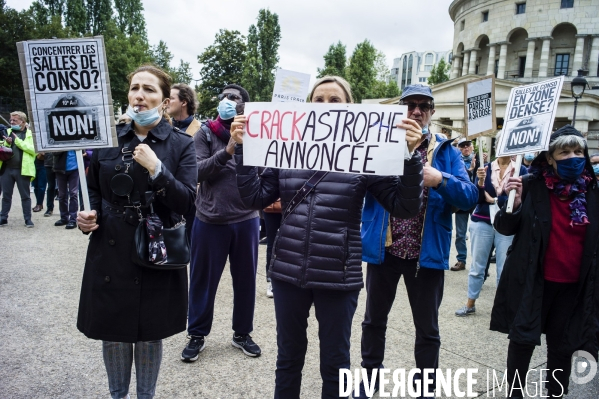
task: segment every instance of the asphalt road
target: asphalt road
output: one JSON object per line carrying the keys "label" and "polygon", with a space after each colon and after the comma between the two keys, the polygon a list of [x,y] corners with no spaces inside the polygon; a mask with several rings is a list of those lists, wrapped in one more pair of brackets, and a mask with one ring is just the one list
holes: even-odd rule
{"label": "asphalt road", "polygon": [[[24,228],[18,193],[15,193],[8,226],[0,229],[0,398],[109,398],[100,342],[88,339],[75,328],[82,274],[88,238],[77,231],[53,226],[59,216],[43,217],[42,212],[33,214],[35,228]],[[186,341],[185,332],[166,339],[156,398],[178,398],[245,399],[273,397],[276,354],[276,330],[273,301],[265,296],[265,247],[261,245],[253,338],[261,346],[263,355],[258,358],[248,358],[230,344],[232,334],[231,325],[232,292],[230,275],[225,271],[219,289],[212,332],[207,339],[207,346],[197,362],[189,365],[178,360]],[[493,373],[501,379],[505,368],[508,341],[505,335],[489,331],[488,327],[495,288],[495,273],[493,269],[478,301],[476,315],[460,318],[454,316],[454,311],[466,303],[467,271],[446,273],[444,297],[440,311],[441,343],[440,365],[441,369],[477,369],[473,390],[481,397],[505,397],[493,382]],[[392,370],[406,368],[406,375],[415,365],[413,358],[414,329],[404,286],[400,283],[395,304],[389,317],[385,366]],[[302,380],[302,398],[320,398],[318,326],[312,312],[309,324],[309,346]],[[359,368],[361,327],[366,294],[363,289],[353,323],[351,343],[352,369]],[[571,383],[568,398],[599,398],[599,376],[591,381],[583,386]],[[538,370],[546,366],[545,344],[535,350],[531,365]],[[535,382],[530,379],[529,386],[530,397],[542,397],[534,393]],[[460,378],[459,390],[466,391],[466,378]],[[136,399],[134,378],[131,384],[132,397]],[[449,263],[455,263],[454,252]],[[538,373],[532,373],[538,384]]]}

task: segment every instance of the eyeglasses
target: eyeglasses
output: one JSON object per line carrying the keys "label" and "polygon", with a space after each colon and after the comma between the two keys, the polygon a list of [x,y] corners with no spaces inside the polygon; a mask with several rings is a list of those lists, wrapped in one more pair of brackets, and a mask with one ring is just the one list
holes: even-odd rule
{"label": "eyeglasses", "polygon": [[240,101],[243,99],[240,96],[233,93],[222,93],[218,95],[218,100],[221,101],[226,97],[228,99],[232,101]]}
{"label": "eyeglasses", "polygon": [[430,111],[433,107],[432,104],[428,103],[418,103],[410,102],[403,104],[408,106],[408,111],[413,111],[417,106],[420,110],[420,111],[425,113]]}

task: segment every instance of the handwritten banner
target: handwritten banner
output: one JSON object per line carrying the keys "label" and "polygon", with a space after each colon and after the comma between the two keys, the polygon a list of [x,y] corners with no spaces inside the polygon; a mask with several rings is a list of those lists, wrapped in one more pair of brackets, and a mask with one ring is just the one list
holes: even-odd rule
{"label": "handwritten banner", "polygon": [[404,154],[406,150],[405,131],[394,126],[407,117],[407,106],[348,104],[247,103],[245,110],[247,125],[244,134],[244,161],[246,165],[286,169],[319,170],[344,173],[380,175],[403,175]]}
{"label": "handwritten banner", "polygon": [[513,155],[548,150],[550,137],[564,78],[564,75],[555,78],[524,86],[520,86],[512,89],[507,104],[503,130],[497,146],[497,156]]}
{"label": "handwritten banner", "polygon": [[35,135],[35,146],[37,151],[43,152],[109,147],[116,143],[116,133],[103,38],[100,36],[80,39],[60,39],[29,41],[17,43],[28,109]]}
{"label": "handwritten banner", "polygon": [[465,83],[464,90],[465,99],[464,103],[465,107],[465,133],[467,138],[471,139],[496,130],[495,100],[494,95],[495,90],[494,85],[494,76],[492,75]]}

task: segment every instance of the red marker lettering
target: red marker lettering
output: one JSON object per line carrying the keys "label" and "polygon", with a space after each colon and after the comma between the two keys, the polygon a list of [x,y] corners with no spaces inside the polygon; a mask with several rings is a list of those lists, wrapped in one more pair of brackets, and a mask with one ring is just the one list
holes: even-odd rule
{"label": "red marker lettering", "polygon": [[247,116],[246,127],[246,131],[249,136],[253,138],[259,137],[258,136],[258,134],[253,134],[251,133],[249,128],[250,124],[250,117],[254,114],[259,114],[259,111],[254,111]]}

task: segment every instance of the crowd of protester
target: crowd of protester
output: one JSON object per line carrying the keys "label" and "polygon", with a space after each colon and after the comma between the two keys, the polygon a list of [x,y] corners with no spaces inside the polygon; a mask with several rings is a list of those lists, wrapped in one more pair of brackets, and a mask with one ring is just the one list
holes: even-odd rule
{"label": "crowd of protester", "polygon": [[[339,369],[350,367],[350,335],[360,290],[366,287],[366,308],[362,323],[361,358],[373,391],[368,393],[363,380],[354,398],[370,398],[381,382],[375,371],[384,367],[387,321],[401,277],[404,281],[415,330],[414,352],[417,369],[438,369],[441,338],[438,316],[443,294],[445,270],[468,271],[467,304],[454,313],[459,317],[476,315],[475,302],[488,275],[494,248],[496,292],[490,329],[509,334],[507,365],[511,399],[526,396],[515,376],[527,372],[533,350],[543,333],[548,337],[548,393],[558,398],[567,393],[571,354],[583,348],[597,356],[599,293],[596,256],[599,214],[596,177],[599,173],[599,152],[589,156],[586,142],[575,128],[568,125],[552,134],[548,152],[525,154],[519,177],[513,177],[517,163],[509,157],[479,159],[467,137],[456,140],[430,132],[435,106],[431,88],[416,84],[404,88],[400,100],[409,113],[397,126],[407,131],[403,175],[386,177],[249,167],[243,161],[244,104],[251,101],[248,91],[236,84],[224,85],[218,97],[218,117],[201,122],[196,119],[197,99],[189,85],[171,83],[168,73],[146,64],[129,75],[128,110],[117,122],[118,147],[82,151],[91,209],[83,209],[76,151],[36,153],[25,113],[11,112],[10,128],[0,126],[0,145],[11,148],[14,156],[0,163],[1,202],[0,227],[7,226],[15,184],[21,197],[25,227],[33,227],[32,211],[51,217],[58,198],[60,215],[55,225],[91,234],[82,283],[77,328],[89,338],[101,341],[110,394],[113,399],[128,398],[132,367],[135,361],[138,398],[154,398],[162,356],[162,339],[187,330],[189,340],[179,356],[183,362],[196,362],[207,344],[215,311],[215,297],[227,260],[233,280],[232,345],[249,357],[261,356],[261,348],[252,338],[260,237],[267,241],[266,296],[273,298],[277,329],[277,355],[274,398],[299,399],[306,350],[308,314],[313,305],[319,328],[322,398],[339,397]],[[155,219],[165,230],[184,224],[190,248],[189,281],[186,267],[163,271],[139,265],[129,254],[137,242],[140,218]],[[342,77],[328,76],[316,81],[307,99],[314,103],[353,103],[351,87]],[[448,265],[455,213],[457,263]],[[418,372],[411,383],[435,385],[434,374],[427,377]],[[509,192],[516,191],[513,213],[505,212]]]}

